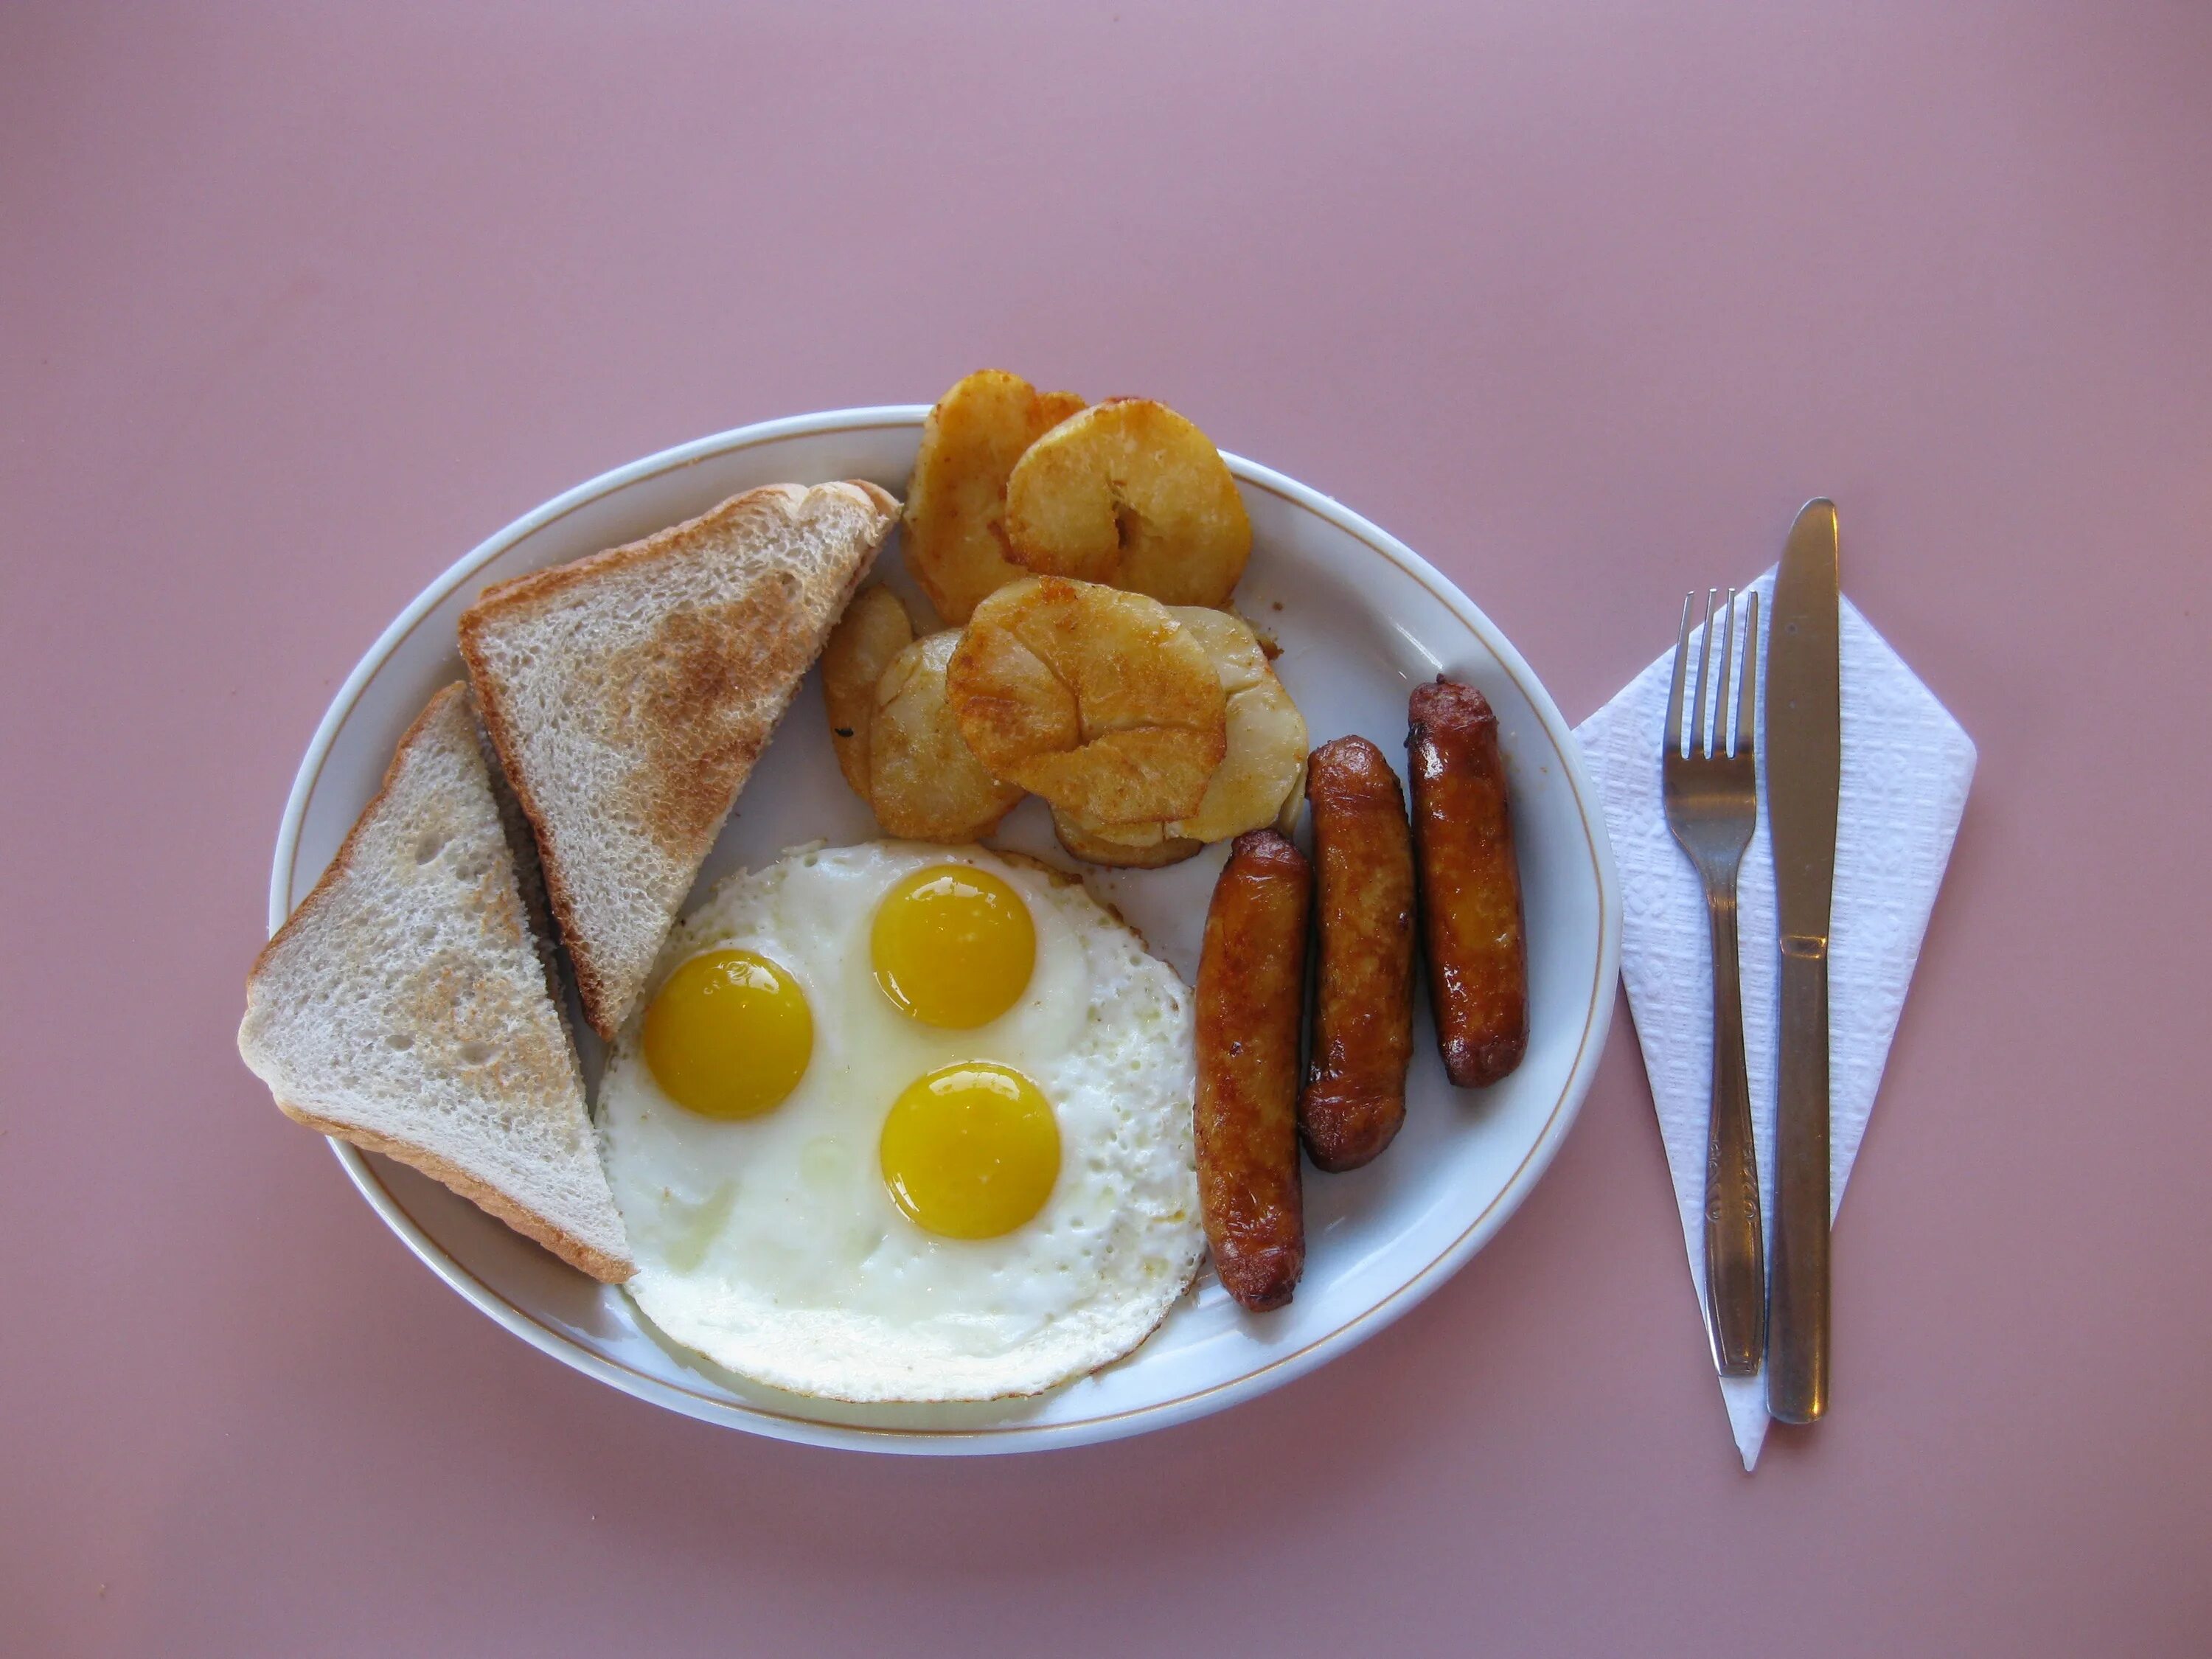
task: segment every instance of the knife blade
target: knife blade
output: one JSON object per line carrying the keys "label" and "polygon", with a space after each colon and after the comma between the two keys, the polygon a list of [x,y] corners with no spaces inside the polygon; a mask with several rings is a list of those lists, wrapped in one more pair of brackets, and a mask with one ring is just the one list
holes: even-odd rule
{"label": "knife blade", "polygon": [[1838,532],[1834,504],[1817,498],[1801,509],[1789,536],[1773,590],[1766,668],[1765,755],[1781,950],[1776,1217],[1771,1236],[1766,1399],[1771,1417],[1787,1423],[1813,1423],[1824,1414],[1829,1391],[1829,1298],[1830,1166],[1827,964],[1841,759]]}

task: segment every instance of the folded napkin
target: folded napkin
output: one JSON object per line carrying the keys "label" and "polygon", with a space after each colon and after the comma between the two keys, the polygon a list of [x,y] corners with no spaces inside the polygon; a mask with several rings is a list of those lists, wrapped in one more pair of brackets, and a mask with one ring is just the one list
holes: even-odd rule
{"label": "folded napkin", "polygon": [[[1865,1127],[1974,771],[1977,750],[1966,734],[1846,598],[1842,603],[1840,637],[1842,762],[1830,950],[1831,1207],[1839,1203]],[[1701,884],[1665,823],[1661,775],[1662,737],[1674,658],[1669,650],[1578,728],[1577,734],[1601,798],[1624,898],[1622,969],[1674,1183],[1698,1308],[1705,1307],[1703,1215],[1711,1064],[1711,961]],[[1759,817],[1740,877],[1741,967],[1747,1069],[1771,1259],[1778,1030],[1776,899],[1764,763],[1768,750],[1761,700]],[[1767,1430],[1763,1376],[1718,1379],[1746,1470],[1753,1468]],[[1767,617],[1775,572],[1770,569],[1753,585]],[[1703,629],[1689,643],[1692,690]]]}

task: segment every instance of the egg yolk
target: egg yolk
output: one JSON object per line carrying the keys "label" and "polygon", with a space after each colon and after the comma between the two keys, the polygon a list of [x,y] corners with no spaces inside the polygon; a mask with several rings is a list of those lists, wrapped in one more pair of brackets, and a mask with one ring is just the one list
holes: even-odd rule
{"label": "egg yolk", "polygon": [[1000,1017],[1021,998],[1033,973],[1036,954],[1035,927],[1026,903],[1008,883],[993,873],[963,866],[944,865],[914,872],[892,887],[877,910],[872,931],[872,955],[876,981],[894,1005],[921,1024],[945,1029],[973,1030]]}
{"label": "egg yolk", "polygon": [[692,1112],[716,1119],[744,1119],[773,1109],[793,1091],[806,1070],[813,1042],[812,1018],[803,991],[785,969],[753,951],[726,949],[692,957],[670,975],[647,1011],[642,1029],[643,1054],[658,1085],[669,1097]]}
{"label": "egg yolk", "polygon": [[878,1149],[884,1179],[896,1204],[908,1218],[930,1232],[951,1238],[981,1239],[1008,1233],[1036,1216],[1051,1195],[1060,1162],[1060,1137],[1052,1109],[1033,1081],[1012,1068],[988,1062],[962,1062],[918,1079],[901,1094],[885,1119]]}

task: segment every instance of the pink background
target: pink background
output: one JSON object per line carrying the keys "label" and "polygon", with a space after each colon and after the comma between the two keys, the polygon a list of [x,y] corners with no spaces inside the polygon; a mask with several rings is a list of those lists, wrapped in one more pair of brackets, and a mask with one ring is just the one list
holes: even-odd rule
{"label": "pink background", "polygon": [[[2212,392],[2212,15],[2206,6],[1509,3],[1270,18],[1257,8],[856,6],[379,9],[374,15],[11,5],[0,19],[0,836],[9,1063],[0,1093],[0,1650],[30,1654],[731,1651],[1429,1652],[2184,1655],[2212,1644],[2212,1326],[2205,843]],[[744,421],[845,404],[924,400],[984,362],[1095,394],[1140,390],[1379,520],[1461,580],[1580,719],[1668,642],[1684,588],[1756,573],[1808,494],[1841,501],[1848,589],[1980,742],[1983,768],[1838,1233],[1836,1414],[1741,1474],[1708,1365],[1642,1072],[1625,1014],[1577,1130],[1523,1212],[1455,1282],[1370,1345],[1261,1402],[1132,1443],[1001,1462],[905,1462],[783,1446],[680,1419],[571,1374],[485,1322],[413,1261],[237,1062],[232,1041],[284,790],[325,700],[383,624],[432,574],[514,515],[609,465]]]}

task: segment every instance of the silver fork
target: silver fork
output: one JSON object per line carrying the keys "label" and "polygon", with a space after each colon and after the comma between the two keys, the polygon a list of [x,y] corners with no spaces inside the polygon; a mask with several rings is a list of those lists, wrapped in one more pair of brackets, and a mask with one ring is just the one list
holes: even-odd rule
{"label": "silver fork", "polygon": [[1710,734],[1706,724],[1716,591],[1709,589],[1692,726],[1683,724],[1687,651],[1697,595],[1686,597],[1668,711],[1662,778],[1667,823],[1703,879],[1709,915],[1714,972],[1713,1061],[1705,1217],[1707,1306],[1715,1361],[1722,1375],[1751,1375],[1759,1369],[1765,1345],[1765,1276],[1759,1191],[1744,1052],[1738,957],[1737,878],[1757,817],[1757,786],[1753,744],[1759,597],[1749,595],[1743,640],[1741,684],[1730,720],[1730,675],[1736,591],[1729,589]]}

